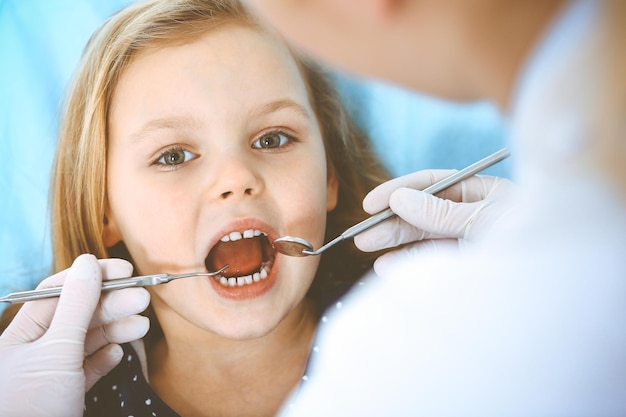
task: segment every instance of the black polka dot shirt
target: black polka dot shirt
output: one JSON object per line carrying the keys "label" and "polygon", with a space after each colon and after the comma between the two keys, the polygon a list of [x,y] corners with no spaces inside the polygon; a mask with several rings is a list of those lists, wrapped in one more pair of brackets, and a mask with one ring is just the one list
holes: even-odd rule
{"label": "black polka dot shirt", "polygon": [[[124,357],[118,366],[105,376],[100,379],[85,396],[85,406],[84,417],[181,417],[168,406],[153,390],[145,379],[139,355],[131,344],[123,344]],[[343,306],[343,301],[337,301],[328,306],[321,318],[319,328],[323,327],[336,310],[341,310]],[[309,359],[309,365],[320,349],[315,340]],[[308,380],[308,363],[301,381],[301,388]],[[286,410],[291,409],[291,404],[286,403]],[[293,401],[296,396],[292,395],[287,401]],[[359,281],[356,286],[362,286],[364,281]]]}

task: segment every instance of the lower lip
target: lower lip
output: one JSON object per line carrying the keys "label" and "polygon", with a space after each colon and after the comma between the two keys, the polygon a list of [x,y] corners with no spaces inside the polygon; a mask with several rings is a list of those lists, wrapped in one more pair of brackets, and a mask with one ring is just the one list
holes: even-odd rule
{"label": "lower lip", "polygon": [[224,298],[239,301],[253,299],[261,296],[266,293],[275,285],[278,267],[278,257],[276,257],[268,276],[264,279],[252,284],[240,286],[228,287],[224,286],[213,277],[208,278],[216,292],[220,296]]}

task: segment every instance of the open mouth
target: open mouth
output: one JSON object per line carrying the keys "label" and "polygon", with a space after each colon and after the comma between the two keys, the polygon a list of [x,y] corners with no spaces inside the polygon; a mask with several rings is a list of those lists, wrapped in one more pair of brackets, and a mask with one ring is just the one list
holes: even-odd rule
{"label": "open mouth", "polygon": [[224,287],[239,287],[254,284],[267,278],[274,262],[275,252],[265,233],[254,229],[249,229],[242,232],[234,231],[222,237],[220,241],[210,251],[205,260],[205,265],[209,271],[216,271],[228,263],[229,268],[214,278]]}

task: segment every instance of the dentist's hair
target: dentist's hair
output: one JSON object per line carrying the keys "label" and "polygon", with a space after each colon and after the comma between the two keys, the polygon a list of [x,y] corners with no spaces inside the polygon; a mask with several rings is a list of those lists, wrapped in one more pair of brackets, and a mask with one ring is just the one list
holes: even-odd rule
{"label": "dentist's hair", "polygon": [[[268,31],[238,0],[151,0],[142,1],[125,8],[107,20],[89,41],[69,92],[61,124],[51,190],[52,240],[55,272],[69,267],[75,258],[82,253],[91,253],[101,259],[114,255],[132,261],[127,251],[105,247],[102,236],[107,202],[106,185],[107,159],[107,117],[110,110],[111,98],[121,75],[137,55],[148,48],[188,43],[218,27],[228,24],[241,25],[261,31]],[[366,138],[351,119],[342,105],[332,84],[318,67],[301,58],[294,52],[324,139],[329,169],[336,175],[339,183],[339,195],[337,207],[328,216],[326,237],[334,236],[365,217],[361,207],[363,197],[371,189],[388,178],[386,171],[372,152]],[[373,257],[358,251],[349,243],[324,255],[310,295],[316,297],[325,297],[343,292],[372,265]],[[337,285],[337,277],[346,279]],[[333,295],[324,305],[332,302]]]}

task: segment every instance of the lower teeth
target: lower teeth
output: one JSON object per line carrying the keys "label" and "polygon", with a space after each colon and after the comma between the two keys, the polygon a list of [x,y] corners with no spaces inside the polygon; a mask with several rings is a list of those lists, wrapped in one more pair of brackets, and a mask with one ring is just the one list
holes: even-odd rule
{"label": "lower teeth", "polygon": [[239,287],[252,284],[258,282],[267,278],[272,265],[263,265],[258,272],[251,275],[242,276],[238,277],[224,277],[219,275],[215,277],[216,281],[220,283],[223,287]]}

